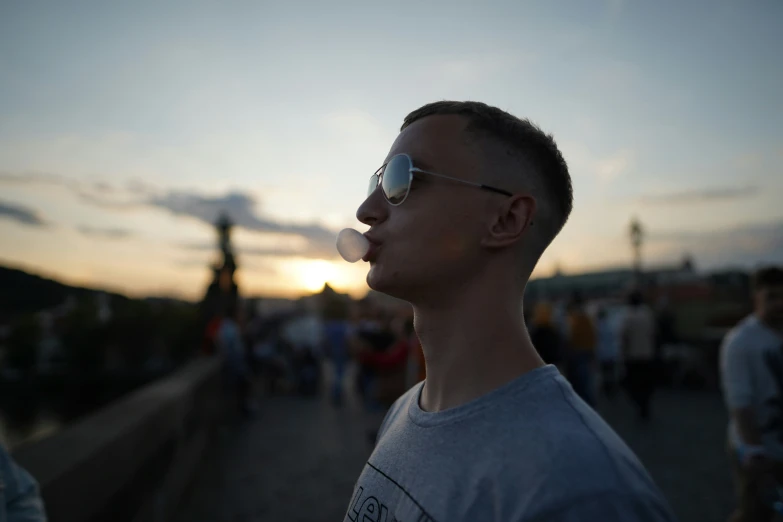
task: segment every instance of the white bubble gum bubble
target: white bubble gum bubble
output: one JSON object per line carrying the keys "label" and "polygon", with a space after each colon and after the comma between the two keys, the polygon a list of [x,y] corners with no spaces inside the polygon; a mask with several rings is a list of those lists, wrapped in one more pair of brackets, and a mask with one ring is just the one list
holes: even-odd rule
{"label": "white bubble gum bubble", "polygon": [[350,228],[346,228],[339,232],[336,243],[337,249],[343,259],[351,263],[354,263],[362,259],[369,249],[370,245],[369,241],[359,232]]}

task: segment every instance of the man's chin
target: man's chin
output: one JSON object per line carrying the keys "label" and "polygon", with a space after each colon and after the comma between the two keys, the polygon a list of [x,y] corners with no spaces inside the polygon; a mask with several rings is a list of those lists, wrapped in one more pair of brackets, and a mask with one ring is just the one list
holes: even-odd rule
{"label": "man's chin", "polygon": [[385,288],[388,285],[385,285],[382,275],[377,265],[372,265],[367,275],[366,280],[367,285],[373,290],[380,292],[386,293]]}
{"label": "man's chin", "polygon": [[387,279],[377,265],[371,267],[366,279],[367,284],[372,290],[395,297],[402,298],[399,294],[402,294],[401,289],[398,284],[395,284]]}
{"label": "man's chin", "polygon": [[379,271],[375,271],[371,270],[366,279],[367,284],[372,290],[409,303],[416,302],[416,295],[420,294],[420,287],[418,292],[415,290],[416,286],[405,280],[405,285],[401,279],[401,274],[395,274],[393,280],[385,276]]}

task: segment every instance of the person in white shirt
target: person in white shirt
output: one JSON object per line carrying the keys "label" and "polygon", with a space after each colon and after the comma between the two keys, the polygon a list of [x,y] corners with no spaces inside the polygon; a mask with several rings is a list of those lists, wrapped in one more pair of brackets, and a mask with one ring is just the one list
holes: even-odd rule
{"label": "person in white shirt", "polygon": [[629,297],[629,303],[630,307],[623,321],[620,332],[623,359],[625,363],[625,383],[629,394],[637,408],[640,419],[648,422],[651,412],[651,400],[655,384],[655,346],[656,324],[654,313],[650,307],[644,303],[642,293],[634,290]]}
{"label": "person in white shirt", "polygon": [[604,307],[598,310],[597,319],[598,347],[598,357],[601,373],[601,387],[603,392],[606,397],[610,398],[614,397],[617,387],[617,376],[618,370],[617,365],[619,357],[620,346],[617,328],[617,322],[610,316]]}
{"label": "person in white shirt", "polygon": [[774,515],[771,497],[775,483],[783,485],[783,267],[770,267],[759,270],[754,276],[754,313],[741,322],[727,334],[721,347],[720,359],[721,381],[725,401],[730,414],[729,433],[729,452],[735,477],[739,505],[732,521],[756,521],[771,520]]}

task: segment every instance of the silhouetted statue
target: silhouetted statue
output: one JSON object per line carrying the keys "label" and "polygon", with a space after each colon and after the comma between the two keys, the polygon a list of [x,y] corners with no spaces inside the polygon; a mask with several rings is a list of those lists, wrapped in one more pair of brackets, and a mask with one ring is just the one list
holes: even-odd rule
{"label": "silhouetted statue", "polygon": [[215,324],[226,311],[238,309],[239,292],[234,277],[237,267],[236,260],[230,238],[231,229],[233,224],[225,214],[221,214],[215,225],[218,233],[218,246],[222,259],[212,267],[213,275],[212,281],[208,287],[200,308],[200,313],[202,330],[205,334],[205,351],[211,353],[210,339],[211,339]]}

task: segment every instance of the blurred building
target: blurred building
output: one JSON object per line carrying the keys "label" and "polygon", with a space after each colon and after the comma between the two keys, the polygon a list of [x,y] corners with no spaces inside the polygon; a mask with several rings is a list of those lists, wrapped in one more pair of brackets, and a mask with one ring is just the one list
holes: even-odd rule
{"label": "blurred building", "polygon": [[691,260],[686,258],[681,264],[652,267],[639,275],[635,268],[619,268],[571,275],[557,274],[551,277],[534,279],[527,284],[526,299],[531,301],[546,300],[554,301],[567,299],[577,291],[589,299],[602,299],[622,296],[637,285],[654,292],[675,288],[683,289],[688,288],[687,292],[696,293],[703,293],[705,288],[703,277],[697,273]]}

